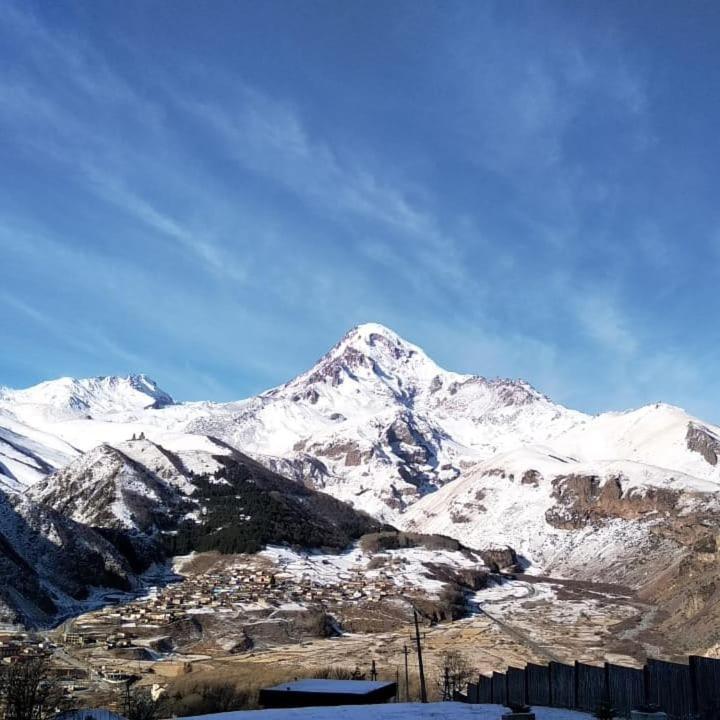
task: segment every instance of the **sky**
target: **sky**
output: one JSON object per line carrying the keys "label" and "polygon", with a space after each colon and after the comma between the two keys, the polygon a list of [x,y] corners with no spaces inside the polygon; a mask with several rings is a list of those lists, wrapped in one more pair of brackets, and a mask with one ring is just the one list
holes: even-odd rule
{"label": "sky", "polygon": [[588,412],[625,409],[663,400],[720,423],[720,43],[720,4],[713,2],[593,2],[309,0],[230,1],[8,0],[0,8],[0,383],[21,388],[49,378],[146,372],[177,399],[240,399],[285,381],[308,368],[349,329],[361,322],[381,322],[426,350],[441,366],[460,372],[525,379],[558,402]]}

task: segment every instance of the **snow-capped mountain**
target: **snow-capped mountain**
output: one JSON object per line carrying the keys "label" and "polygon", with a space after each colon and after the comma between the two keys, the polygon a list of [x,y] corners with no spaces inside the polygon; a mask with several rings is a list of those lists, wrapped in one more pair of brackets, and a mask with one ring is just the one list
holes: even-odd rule
{"label": "snow-capped mountain", "polygon": [[31,425],[41,421],[49,422],[81,417],[89,419],[96,415],[103,415],[165,407],[174,403],[173,399],[158,387],[154,381],[143,374],[124,377],[110,376],[85,379],[63,378],[44,382],[24,390],[15,390],[0,387],[0,408],[8,410],[19,420]]}
{"label": "snow-capped mountain", "polygon": [[[145,375],[133,375],[126,377],[102,377],[86,379],[62,378],[41,383],[28,389],[18,390],[0,387],[0,487],[16,490],[34,483],[55,470],[64,466],[85,450],[104,440],[97,432],[86,432],[99,424],[96,419],[111,416],[117,425],[124,413],[132,415],[147,408],[160,408],[173,404],[173,399]],[[68,430],[67,434],[80,440],[78,444],[64,439],[65,433],[63,428],[74,428],[75,432]]]}
{"label": "snow-capped mountain", "polygon": [[[714,493],[720,482],[720,429],[664,403],[622,413],[607,413],[592,417],[558,405],[525,382],[459,374],[442,369],[418,347],[378,324],[356,326],[309,370],[285,384],[249,399],[227,403],[176,403],[145,376],[54,381],[21,391],[0,392],[0,471],[12,491],[73,460],[71,478],[94,477],[96,467],[112,466],[113,486],[104,493],[166,508],[167,500],[148,483],[138,497],[136,463],[162,477],[163,452],[149,449],[155,460],[138,460],[132,436],[147,438],[150,446],[186,456],[181,462],[214,463],[218,441],[231,450],[244,452],[279,474],[332,495],[397,526],[450,534],[472,548],[505,542],[542,567],[568,572],[603,556],[611,566],[611,552],[642,547],[646,553],[672,540],[652,529],[701,513],[715,521]],[[93,513],[91,489],[77,493],[56,474],[52,505],[83,521]],[[31,470],[17,472],[18,464],[36,456]],[[31,494],[37,499],[49,498],[42,483]],[[31,448],[25,459],[13,457],[16,447]],[[1,440],[14,432],[10,450]],[[658,497],[660,505],[637,500]]]}
{"label": "snow-capped mountain", "polygon": [[420,349],[381,325],[367,324],[353,329],[308,371],[288,383],[244,402],[209,408],[185,424],[185,430],[214,435],[253,454],[277,470],[321,488],[391,522],[414,501],[460,476],[463,469],[510,445],[541,440],[565,431],[586,417],[553,403],[522,381],[496,380],[444,371]]}

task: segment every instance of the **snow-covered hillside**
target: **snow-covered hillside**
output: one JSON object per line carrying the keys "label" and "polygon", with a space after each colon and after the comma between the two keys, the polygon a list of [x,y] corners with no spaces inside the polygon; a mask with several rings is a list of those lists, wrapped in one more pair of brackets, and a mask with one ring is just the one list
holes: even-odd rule
{"label": "snow-covered hillside", "polygon": [[0,409],[0,489],[18,491],[38,481],[56,469],[64,466],[79,454],[78,450],[55,435],[27,425],[17,420],[11,413]]}
{"label": "snow-covered hillside", "polygon": [[[157,387],[155,383],[143,374],[124,377],[104,377],[85,379],[62,378],[41,383],[28,389],[18,390],[0,387],[0,487],[15,490],[31,485],[55,470],[64,466],[82,452],[108,439],[125,439],[127,430],[123,425],[125,415],[133,415],[147,408],[161,408],[173,403],[172,398]],[[113,418],[111,423],[103,422],[106,417]]]}
{"label": "snow-covered hillside", "polygon": [[[642,580],[642,573],[673,557],[683,549],[675,542],[666,542],[653,530],[658,524],[693,521],[696,516],[720,517],[720,495],[717,484],[668,469],[627,460],[581,461],[568,456],[556,455],[549,447],[527,446],[497,455],[473,468],[462,478],[416,503],[402,518],[402,525],[412,530],[449,535],[472,547],[508,543],[528,561],[531,570],[584,579],[603,579],[634,583]],[[638,576],[636,572],[640,559],[643,565]]]}
{"label": "snow-covered hillside", "polygon": [[[720,482],[720,429],[671,406],[658,404],[623,413],[605,413],[594,418],[556,404],[525,382],[459,374],[441,369],[420,349],[379,324],[365,324],[353,329],[309,370],[285,384],[249,399],[226,403],[176,403],[147,376],[51,381],[23,391],[0,391],[0,476],[6,489],[15,492],[70,462],[87,463],[90,476],[96,457],[76,458],[102,444],[119,469],[140,462],[130,437],[143,435],[153,444],[177,454],[187,450],[183,463],[210,463],[223,447],[243,451],[282,475],[328,493],[397,526],[452,535],[469,545],[510,544],[544,568],[565,571],[588,563],[610,567],[621,545],[654,553],[664,541],[648,529],[664,517],[667,524],[700,511],[715,515],[714,497]],[[117,470],[116,489],[126,482],[132,488],[134,473]],[[56,486],[53,504],[59,507],[63,500]],[[158,475],[165,459],[156,457]],[[42,484],[32,494],[42,498]]]}
{"label": "snow-covered hillside", "polygon": [[19,623],[29,625],[45,625],[61,617],[67,612],[77,612],[92,603],[93,591],[112,588],[122,591],[129,591],[138,586],[139,580],[128,561],[117,548],[100,534],[83,524],[78,523],[56,511],[27,497],[6,494],[0,491],[0,623]]}

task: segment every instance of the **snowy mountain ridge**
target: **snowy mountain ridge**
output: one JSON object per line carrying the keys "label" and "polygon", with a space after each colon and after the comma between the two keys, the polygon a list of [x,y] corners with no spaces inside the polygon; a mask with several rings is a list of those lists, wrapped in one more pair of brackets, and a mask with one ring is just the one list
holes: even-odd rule
{"label": "snowy mountain ridge", "polygon": [[[471,547],[486,546],[488,541],[511,544],[537,565],[556,566],[562,553],[586,563],[590,548],[620,547],[632,538],[649,538],[647,527],[665,518],[680,519],[692,512],[715,512],[714,495],[720,483],[720,429],[669,405],[657,404],[630,411],[589,416],[555,403],[524,381],[486,378],[443,370],[418,347],[377,323],[354,327],[309,370],[284,384],[248,399],[226,403],[176,403],[146,376],[53,381],[21,391],[4,390],[0,396],[0,476],[9,490],[17,492],[100,445],[131,453],[130,437],[143,435],[157,448],[198,458],[219,455],[217,443],[244,452],[280,474],[331,495],[396,526],[451,535]],[[62,498],[56,491],[53,506],[62,508]],[[659,500],[643,504],[638,498],[653,496]]]}
{"label": "snowy mountain ridge", "polygon": [[59,419],[97,414],[101,415],[140,410],[152,407],[158,408],[174,404],[174,400],[157,386],[156,382],[143,374],[124,376],[105,376],[83,379],[65,377],[44,382],[23,390],[15,390],[4,387],[0,388],[0,407],[10,410],[20,419],[32,421],[38,413],[50,419]]}

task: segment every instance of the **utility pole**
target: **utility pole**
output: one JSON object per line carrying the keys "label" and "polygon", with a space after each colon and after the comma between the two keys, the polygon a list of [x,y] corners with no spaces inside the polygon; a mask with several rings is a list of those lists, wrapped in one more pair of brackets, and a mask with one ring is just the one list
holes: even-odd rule
{"label": "utility pole", "polygon": [[403,652],[404,656],[405,684],[405,698],[406,702],[410,702],[409,695],[409,683],[408,660],[409,650],[406,644],[404,646]]}
{"label": "utility pole", "polygon": [[414,609],[414,616],[416,640],[417,647],[420,687],[421,703],[428,703],[422,654],[420,638],[419,623],[417,611]]}

